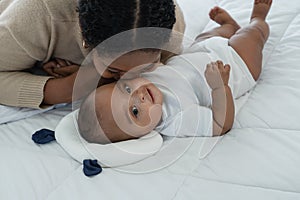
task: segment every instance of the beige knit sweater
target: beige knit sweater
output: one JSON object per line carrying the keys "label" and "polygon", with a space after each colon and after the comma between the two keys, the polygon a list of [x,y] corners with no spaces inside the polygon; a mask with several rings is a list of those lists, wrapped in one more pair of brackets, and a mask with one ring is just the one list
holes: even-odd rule
{"label": "beige knit sweater", "polygon": [[[50,58],[55,57],[65,59],[78,64],[82,62],[86,54],[85,50],[82,46],[82,40],[78,20],[78,16],[76,12],[77,0],[0,0],[0,104],[21,107],[39,108],[43,100],[43,91],[45,84],[50,77],[34,75],[23,71],[33,67],[37,61],[47,62]],[[177,10],[177,19],[176,30],[184,32],[184,20],[181,12]]]}

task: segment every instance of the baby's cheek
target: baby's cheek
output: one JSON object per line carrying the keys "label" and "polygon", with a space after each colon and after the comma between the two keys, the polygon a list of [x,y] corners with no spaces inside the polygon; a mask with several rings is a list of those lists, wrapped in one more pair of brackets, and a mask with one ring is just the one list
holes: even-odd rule
{"label": "baby's cheek", "polygon": [[158,104],[154,104],[156,105],[151,106],[149,110],[149,114],[150,122],[148,126],[152,128],[153,130],[156,127],[161,119],[162,115],[162,106]]}

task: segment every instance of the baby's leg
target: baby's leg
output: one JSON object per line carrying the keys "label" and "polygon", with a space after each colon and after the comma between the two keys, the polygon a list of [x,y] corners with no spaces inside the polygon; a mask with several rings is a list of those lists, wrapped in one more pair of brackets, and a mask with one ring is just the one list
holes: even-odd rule
{"label": "baby's leg", "polygon": [[265,43],[268,38],[269,34],[269,27],[265,20],[271,6],[273,0],[255,0],[251,18],[249,25],[238,30],[235,35],[232,36],[229,40],[229,45],[233,47],[238,54],[239,54],[246,64],[254,79],[257,80],[261,72],[262,62],[262,51]]}
{"label": "baby's leg", "polygon": [[218,36],[222,37],[227,38],[229,39],[231,36],[235,34],[238,29],[240,29],[240,27],[237,23],[225,10],[217,6],[212,9],[211,9],[209,13],[210,19],[214,20],[217,23],[221,25],[222,26],[213,29],[207,32],[205,32],[196,37],[196,42],[199,42],[212,37]]}

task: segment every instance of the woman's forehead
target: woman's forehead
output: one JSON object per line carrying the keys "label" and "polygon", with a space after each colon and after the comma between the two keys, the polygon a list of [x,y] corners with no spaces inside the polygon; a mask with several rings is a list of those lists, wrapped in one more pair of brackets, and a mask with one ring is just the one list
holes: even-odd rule
{"label": "woman's forehead", "polygon": [[149,52],[138,51],[134,52],[131,52],[127,54],[125,54],[116,59],[111,63],[103,63],[106,64],[111,68],[116,69],[122,71],[128,71],[135,67],[147,64],[156,62],[160,60],[160,52]]}

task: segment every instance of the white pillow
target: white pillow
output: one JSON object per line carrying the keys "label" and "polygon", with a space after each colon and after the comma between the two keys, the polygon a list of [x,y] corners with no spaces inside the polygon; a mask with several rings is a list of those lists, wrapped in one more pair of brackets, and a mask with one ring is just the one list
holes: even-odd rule
{"label": "white pillow", "polygon": [[82,138],[78,130],[78,126],[77,122],[78,114],[79,109],[69,114],[62,119],[58,125],[55,130],[55,136],[58,143],[63,147],[65,151],[69,154],[76,160],[81,163],[86,159],[96,159],[102,167],[118,167],[132,164],[140,161],[154,154],[159,151],[163,144],[163,140],[160,134],[154,131],[138,139],[134,139],[125,141],[107,144],[102,145],[102,144],[89,143]]}

